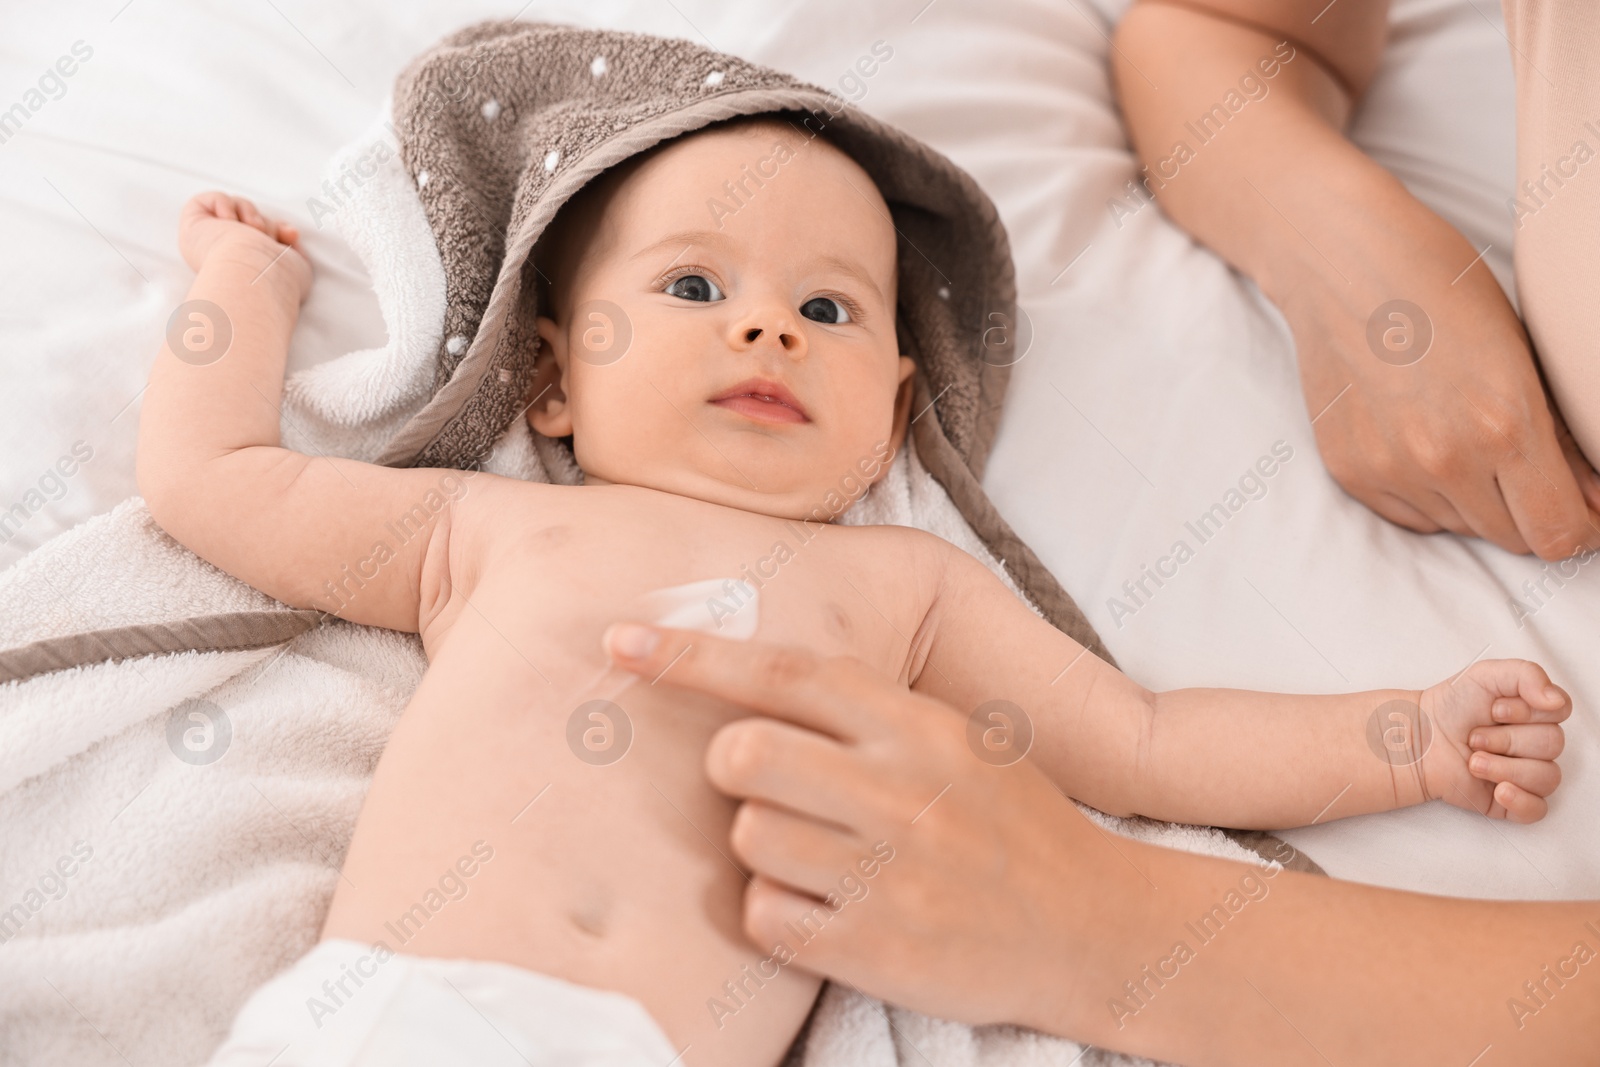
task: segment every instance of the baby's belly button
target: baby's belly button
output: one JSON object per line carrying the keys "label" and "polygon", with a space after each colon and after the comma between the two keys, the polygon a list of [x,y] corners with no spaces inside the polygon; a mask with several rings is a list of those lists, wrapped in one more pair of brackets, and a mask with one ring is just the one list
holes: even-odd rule
{"label": "baby's belly button", "polygon": [[[641,764],[629,769],[584,767],[581,774],[556,779],[546,800],[555,801],[557,788],[567,795],[564,803],[554,802],[525,830],[517,847],[539,874],[528,881],[544,888],[535,909],[582,944],[638,937],[660,938],[663,925],[704,924],[735,928],[744,876],[727,858],[732,806],[697,775],[687,779],[680,768],[671,773],[653,773]],[[521,827],[545,804],[542,800],[518,821]],[[608,774],[614,777],[602,787],[595,777]]]}
{"label": "baby's belly button", "polygon": [[750,952],[739,929],[744,878],[729,862],[712,852],[714,864],[703,854],[711,848],[695,833],[696,850],[676,835],[647,846],[632,844],[598,850],[591,847],[580,857],[558,851],[544,852],[537,861],[543,869],[536,878],[520,879],[511,873],[504,888],[516,899],[515,912],[526,916],[527,966],[582,984],[637,993],[629,975],[641,968],[652,974],[667,968],[695,978],[695,988],[714,986],[713,976],[737,972],[737,960]]}
{"label": "baby's belly button", "polygon": [[609,887],[592,884],[585,887],[580,887],[565,910],[565,919],[577,933],[594,938],[604,938],[608,933],[613,915],[614,897]]}
{"label": "baby's belly button", "polygon": [[[496,852],[479,916],[460,916],[478,935],[512,938],[562,971],[561,961],[606,959],[656,944],[737,938],[744,876],[726,857],[734,804],[710,788],[702,768],[706,745],[732,709],[693,705],[666,693],[641,694],[636,685],[614,699],[628,721],[574,717],[577,706],[508,707],[504,702],[440,702],[408,749],[410,762],[387,795],[410,798],[398,802],[411,829],[395,840],[396,848],[410,850],[406,838],[428,837],[428,864],[453,860],[466,833],[485,837]],[[433,773],[448,801],[422,803],[407,785],[407,775]]]}

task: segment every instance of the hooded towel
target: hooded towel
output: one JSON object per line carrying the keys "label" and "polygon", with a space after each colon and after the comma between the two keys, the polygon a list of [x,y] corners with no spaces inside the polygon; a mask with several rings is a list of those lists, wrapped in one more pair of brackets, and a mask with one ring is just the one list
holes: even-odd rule
{"label": "hooded towel", "polygon": [[[656,145],[722,120],[778,112],[796,113],[805,136],[824,136],[868,171],[888,204],[898,237],[899,287],[898,328],[902,349],[917,362],[911,436],[922,464],[947,492],[963,517],[1048,620],[1106,661],[1110,654],[1070,596],[992,507],[979,482],[995,431],[1010,367],[1027,349],[1018,324],[1010,245],[993,203],[964,171],[917,140],[852,108],[843,98],[780,73],[688,42],[622,32],[497,20],[453,34],[414,61],[400,76],[394,98],[395,129],[404,166],[415,182],[446,271],[445,339],[431,397],[386,445],[379,461],[396,466],[476,467],[525,406],[534,369],[534,319],[539,312],[531,250],[563,204],[600,173]],[[566,453],[545,468],[552,481],[570,481],[577,471],[564,444],[543,439],[539,450]]]}

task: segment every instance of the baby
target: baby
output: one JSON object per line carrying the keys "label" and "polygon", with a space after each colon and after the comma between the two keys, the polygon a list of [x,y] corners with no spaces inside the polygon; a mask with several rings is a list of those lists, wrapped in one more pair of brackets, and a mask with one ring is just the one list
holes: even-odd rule
{"label": "baby", "polygon": [[[751,945],[739,928],[745,873],[728,856],[733,804],[710,787],[701,768],[708,739],[741,709],[646,682],[619,687],[601,651],[601,632],[620,619],[653,620],[673,605],[653,592],[687,586],[702,623],[861,662],[964,713],[999,699],[1024,709],[1036,732],[1029,756],[1068,794],[1109,813],[1244,828],[1280,828],[1440,799],[1495,818],[1539,820],[1556,785],[1568,699],[1534,663],[1486,660],[1429,689],[1299,697],[1220,690],[1146,691],[1035,615],[976,559],[915,528],[828,524],[856,487],[881,476],[908,431],[913,363],[896,345],[896,234],[873,180],[843,151],[764,118],[686,135],[609,172],[568,205],[536,255],[550,283],[527,419],[541,435],[571,438],[585,484],[575,487],[301,455],[278,444],[287,343],[312,277],[295,232],[241,199],[208,192],[185,206],[178,239],[197,276],[189,297],[218,304],[234,328],[226,357],[200,366],[162,350],[144,400],[137,475],[155,521],[202,557],[287,604],[325,608],[353,622],[419,633],[430,664],[377,767],[316,950],[253,999],[215,1063],[305,1064],[316,1042],[329,1042],[317,1063],[502,1062],[468,1048],[517,1049],[516,1062],[610,1063],[777,1064],[819,990],[801,948],[773,972],[773,945]],[[728,176],[779,146],[794,157],[751,203],[713,223],[704,210]],[[595,354],[593,308],[624,316],[633,338],[623,358]],[[863,843],[859,874],[893,878],[893,842]],[[391,552],[373,553],[387,524],[412,515],[416,532]],[[858,872],[816,872],[824,885]]]}

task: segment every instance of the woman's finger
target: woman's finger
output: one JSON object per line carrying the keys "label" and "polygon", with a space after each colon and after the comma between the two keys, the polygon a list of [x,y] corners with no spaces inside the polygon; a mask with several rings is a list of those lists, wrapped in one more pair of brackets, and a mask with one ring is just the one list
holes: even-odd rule
{"label": "woman's finger", "polygon": [[1600,522],[1588,502],[1554,434],[1532,436],[1526,452],[1507,460],[1507,466],[1496,473],[1503,495],[1525,541],[1540,558],[1552,561],[1568,558],[1582,550],[1600,548]]}
{"label": "woman's finger", "polygon": [[1448,503],[1454,513],[1458,513],[1464,528],[1450,527],[1455,532],[1470,536],[1476,536],[1516,554],[1527,554],[1529,549],[1511,514],[1495,480],[1490,477],[1484,479],[1473,479],[1470,483],[1451,487],[1452,493]]}
{"label": "woman's finger", "polygon": [[856,661],[840,658],[825,658],[808,650],[721,638],[694,631],[621,622],[608,628],[601,640],[616,666],[656,683],[695,690],[847,741],[874,732],[869,724],[875,715],[883,714],[884,680]]}
{"label": "woman's finger", "polygon": [[706,750],[705,765],[708,778],[719,791],[738,799],[756,799],[845,827],[852,826],[851,814],[862,809],[858,789],[862,777],[855,753],[827,735],[772,719],[754,717],[733,721],[715,732]]}
{"label": "woman's finger", "polygon": [[1366,496],[1357,496],[1359,500],[1381,516],[1394,524],[1422,533],[1435,533],[1442,529],[1440,524],[1399,496],[1391,492],[1379,491]]}
{"label": "woman's finger", "polygon": [[855,834],[795,813],[751,800],[741,805],[730,830],[729,840],[734,853],[754,872],[791,888],[821,898],[831,892],[848,892],[855,879],[854,861],[868,849]]}
{"label": "woman's finger", "polygon": [[1453,499],[1431,489],[1419,488],[1408,499],[1412,506],[1427,516],[1430,521],[1443,530],[1465,536],[1473,536],[1474,532],[1471,525],[1458,508]]}
{"label": "woman's finger", "polygon": [[783,954],[785,966],[794,966],[820,975],[825,973],[816,950],[823,946],[818,943],[801,943],[795,932],[799,921],[814,939],[824,931],[825,925],[819,922],[820,915],[828,911],[820,900],[802,893],[758,873],[745,892],[743,926],[746,935],[760,950]]}

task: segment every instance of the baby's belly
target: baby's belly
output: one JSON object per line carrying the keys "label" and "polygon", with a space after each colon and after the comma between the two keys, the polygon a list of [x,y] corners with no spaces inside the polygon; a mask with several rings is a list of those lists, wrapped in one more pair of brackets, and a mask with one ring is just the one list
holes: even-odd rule
{"label": "baby's belly", "polygon": [[594,678],[602,661],[568,652],[564,664],[551,661],[555,644],[464,617],[435,658],[381,759],[343,869],[324,935],[383,943],[398,953],[501,960],[583,985],[623,992],[642,1001],[691,1064],[777,1063],[814,999],[818,982],[797,969],[805,951],[786,967],[747,941],[740,929],[745,872],[736,865],[727,841],[734,805],[711,788],[702,771],[706,744],[719,726],[746,713],[732,706],[640,680],[620,692],[574,691],[573,678]]}

